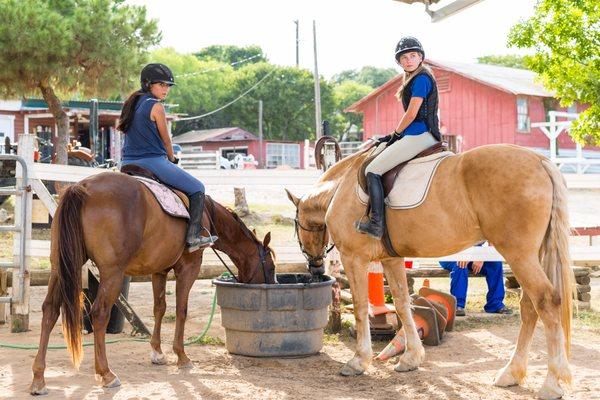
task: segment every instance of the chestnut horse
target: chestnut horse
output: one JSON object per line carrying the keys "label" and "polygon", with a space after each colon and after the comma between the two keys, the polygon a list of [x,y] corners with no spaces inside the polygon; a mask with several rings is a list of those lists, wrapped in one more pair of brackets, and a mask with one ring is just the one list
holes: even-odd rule
{"label": "chestnut horse", "polygon": [[[106,388],[120,385],[118,377],[109,369],[105,348],[105,333],[111,309],[120,291],[124,275],[152,275],[155,324],[151,342],[153,363],[165,363],[160,341],[161,321],[166,309],[165,294],[167,272],[172,269],[176,277],[176,325],[173,349],[178,358],[178,366],[185,367],[192,365],[185,353],[183,340],[189,292],[200,271],[203,250],[189,253],[184,249],[187,221],[167,215],[147,188],[135,178],[122,173],[106,172],[87,178],[64,190],[51,228],[51,274],[48,286],[48,293],[42,306],[43,316],[39,349],[32,367],[34,377],[29,391],[33,394],[47,393],[44,377],[45,359],[49,337],[62,307],[64,336],[74,365],[78,368],[82,358],[81,267],[89,258],[97,265],[100,275],[98,294],[91,309],[95,354],[95,371]],[[239,281],[246,283],[275,283],[275,266],[272,252],[269,246],[270,232],[261,243],[236,215],[208,197],[202,223],[220,237],[213,246],[226,253],[238,268]]]}
{"label": "chestnut horse", "polygon": [[[503,256],[513,271],[523,290],[520,303],[521,325],[516,348],[508,364],[500,370],[495,380],[497,386],[519,385],[525,376],[529,349],[538,316],[544,324],[548,351],[548,374],[539,394],[546,399],[559,397],[563,394],[559,381],[570,382],[571,374],[568,361],[574,280],[568,252],[569,223],[567,209],[567,190],[563,177],[555,166],[544,157],[524,148],[511,145],[487,145],[445,158],[439,165],[425,202],[416,208],[401,210],[387,209],[386,216],[390,237],[397,253],[404,257],[438,257],[453,254],[487,239]],[[381,242],[356,232],[353,224],[365,214],[365,207],[357,197],[357,171],[370,152],[362,151],[338,162],[320,177],[313,190],[298,199],[288,191],[288,196],[297,208],[297,227],[300,244],[312,270],[320,272],[329,236],[338,249],[352,290],[356,322],[357,344],[355,356],[340,370],[343,375],[359,375],[366,371],[371,362],[372,354],[368,317],[368,263],[376,259],[382,262],[394,299],[396,309],[406,333],[406,350],[394,368],[398,371],[415,370],[424,360],[424,350],[411,317],[410,302],[403,259],[390,257]]]}

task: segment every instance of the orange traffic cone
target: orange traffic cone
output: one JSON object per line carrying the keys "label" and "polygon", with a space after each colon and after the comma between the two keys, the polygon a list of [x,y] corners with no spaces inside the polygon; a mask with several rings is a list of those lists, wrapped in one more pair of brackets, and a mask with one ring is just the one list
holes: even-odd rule
{"label": "orange traffic cone", "polygon": [[383,267],[380,262],[372,262],[370,265],[370,269],[368,275],[368,289],[369,309],[369,313],[371,316],[375,316],[388,313],[394,313],[396,308],[385,304],[384,279]]}

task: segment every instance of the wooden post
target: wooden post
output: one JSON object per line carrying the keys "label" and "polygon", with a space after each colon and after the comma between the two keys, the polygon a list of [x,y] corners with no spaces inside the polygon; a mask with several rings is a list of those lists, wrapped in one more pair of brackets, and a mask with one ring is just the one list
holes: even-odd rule
{"label": "wooden post", "polygon": [[[8,276],[8,272],[5,268],[0,268],[0,297],[8,296],[9,295],[7,287]],[[6,324],[7,317],[7,310],[6,303],[0,303],[0,325]]]}
{"label": "wooden post", "polygon": [[241,187],[234,187],[234,195],[235,199],[234,208],[236,213],[241,217],[247,216],[250,213],[246,198],[245,188]]}
{"label": "wooden post", "polygon": [[327,327],[328,331],[332,333],[338,333],[342,330],[341,311],[341,298],[340,277],[341,262],[339,253],[337,248],[333,248],[329,256],[329,273],[332,278],[334,278],[334,282],[332,286],[332,305],[330,310],[330,314]]}
{"label": "wooden post", "polygon": [[[20,298],[22,301],[15,301],[11,302],[11,332],[23,332],[29,330],[29,307],[30,285],[30,265],[29,246],[31,238],[31,220],[33,196],[29,185],[27,190],[23,196],[16,196],[15,207],[15,222],[20,225],[22,220],[22,213],[24,213],[25,217],[21,232],[15,232],[14,237],[14,244],[13,251],[15,263],[19,262],[20,254],[20,245],[21,241],[25,241],[24,272],[15,269],[13,273],[12,288],[13,298]],[[24,158],[28,166],[33,164],[33,156],[35,144],[35,139],[34,135],[24,134],[19,137],[18,154]],[[16,177],[17,188],[24,188],[23,173],[20,163],[17,163]],[[23,278],[24,285],[21,287],[20,283]]]}

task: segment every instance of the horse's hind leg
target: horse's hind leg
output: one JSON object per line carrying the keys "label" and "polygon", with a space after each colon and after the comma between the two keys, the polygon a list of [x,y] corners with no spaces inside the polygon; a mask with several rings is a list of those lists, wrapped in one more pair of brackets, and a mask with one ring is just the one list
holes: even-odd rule
{"label": "horse's hind leg", "polygon": [[[563,380],[569,383],[571,379],[571,372],[566,354],[565,341],[560,319],[561,311],[560,298],[556,299],[554,288],[541,267],[537,255],[529,257],[518,258],[512,263],[510,257],[506,257],[510,264],[512,269],[524,292],[529,298],[534,308],[544,325],[548,354],[548,375],[537,396],[543,399],[558,399],[564,394],[559,382]],[[533,330],[533,326],[528,328]]]}
{"label": "horse's hind leg", "polygon": [[188,305],[189,293],[197,277],[200,270],[201,260],[194,262],[190,261],[175,267],[176,283],[176,325],[173,349],[178,358],[177,364],[179,368],[189,368],[193,366],[191,361],[185,353],[183,341],[186,317]]}
{"label": "horse's hind leg", "polygon": [[526,374],[528,355],[538,316],[531,300],[526,292],[522,291],[520,306],[521,324],[516,347],[507,365],[500,370],[497,375],[494,384],[498,386],[504,387],[522,384]]}
{"label": "horse's hind leg", "polygon": [[152,348],[151,357],[151,363],[161,365],[166,364],[166,359],[161,348],[161,328],[162,320],[166,310],[166,302],[165,297],[167,274],[166,272],[152,274],[152,283],[154,299],[154,319],[155,321],[154,328],[150,344]]}
{"label": "horse's hind leg", "polygon": [[103,268],[99,268],[101,273],[99,286],[96,299],[91,310],[92,322],[94,333],[95,365],[95,369],[96,373],[100,378],[104,387],[115,387],[120,385],[120,380],[109,368],[106,355],[105,336],[111,309],[122,288],[123,274],[121,271],[116,271],[109,275],[103,275]]}
{"label": "horse's hind leg", "polygon": [[60,313],[60,308],[61,302],[58,281],[57,271],[53,268],[48,285],[48,292],[42,306],[43,313],[39,347],[37,354],[32,367],[33,375],[33,380],[30,387],[30,393],[33,395],[43,395],[48,393],[44,378],[45,364],[45,360],[50,333],[54,327]]}
{"label": "horse's hind leg", "polygon": [[[405,335],[406,343],[406,350],[397,363],[395,370],[401,372],[413,370],[419,367],[425,358],[425,351],[417,332],[410,308],[410,300],[406,275],[404,268],[404,258],[382,260],[382,264],[393,296],[395,308],[402,323]],[[398,334],[395,339],[398,339]]]}

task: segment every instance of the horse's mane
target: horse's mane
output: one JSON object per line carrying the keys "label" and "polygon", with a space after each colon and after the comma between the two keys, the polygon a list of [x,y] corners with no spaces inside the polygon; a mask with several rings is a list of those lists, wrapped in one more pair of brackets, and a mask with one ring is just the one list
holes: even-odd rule
{"label": "horse's mane", "polygon": [[350,174],[356,175],[358,169],[367,156],[370,154],[370,149],[366,149],[360,151],[340,160],[323,173],[318,180],[313,191],[307,193],[303,199],[304,206],[310,209],[316,209],[321,210],[327,208],[331,199],[342,179]]}
{"label": "horse's mane", "polygon": [[[219,203],[213,199],[209,196],[207,196],[210,200],[214,208],[216,204],[224,209],[238,224],[245,236],[246,236],[256,244],[262,246],[263,246],[262,241],[257,238],[254,232],[250,230],[238,214],[234,210],[229,207],[224,206]],[[272,255],[275,260],[275,253],[273,249],[269,246],[265,246],[265,249],[272,254]],[[215,221],[212,221],[213,226]]]}

